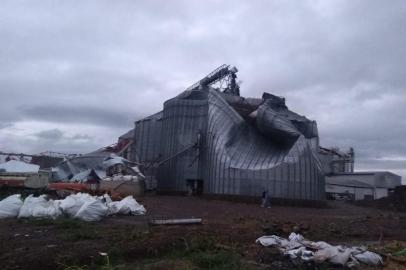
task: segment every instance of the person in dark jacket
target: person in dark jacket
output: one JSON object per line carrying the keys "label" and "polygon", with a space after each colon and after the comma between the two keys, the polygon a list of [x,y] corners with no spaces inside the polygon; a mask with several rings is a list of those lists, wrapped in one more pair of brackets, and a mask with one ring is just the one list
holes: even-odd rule
{"label": "person in dark jacket", "polygon": [[262,200],[261,207],[265,207],[270,208],[270,198],[268,190],[264,190],[262,194]]}

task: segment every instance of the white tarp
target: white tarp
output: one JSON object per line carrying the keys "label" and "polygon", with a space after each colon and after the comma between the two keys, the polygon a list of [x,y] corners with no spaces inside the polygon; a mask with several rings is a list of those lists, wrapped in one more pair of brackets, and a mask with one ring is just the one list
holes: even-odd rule
{"label": "white tarp", "polygon": [[270,246],[278,248],[283,254],[287,255],[292,259],[299,258],[305,261],[314,261],[318,263],[328,261],[334,264],[345,265],[349,266],[363,263],[370,265],[377,265],[383,263],[381,256],[373,252],[367,251],[365,247],[356,247],[334,246],[324,242],[314,242],[306,240],[302,235],[293,233],[286,239],[275,235],[259,237],[255,242],[265,246]]}
{"label": "white tarp", "polygon": [[39,171],[40,166],[34,164],[30,164],[22,161],[13,160],[11,160],[0,164],[0,169],[4,169],[6,172],[19,173],[34,173]]}
{"label": "white tarp", "polygon": [[0,201],[0,219],[3,218],[8,218],[17,217],[21,208],[23,204],[23,202],[20,194],[16,194],[8,197]]}

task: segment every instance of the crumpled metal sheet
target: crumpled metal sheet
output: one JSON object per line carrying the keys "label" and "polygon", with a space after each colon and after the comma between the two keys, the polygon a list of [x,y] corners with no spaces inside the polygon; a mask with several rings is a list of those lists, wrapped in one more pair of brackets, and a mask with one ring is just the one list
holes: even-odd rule
{"label": "crumpled metal sheet", "polygon": [[70,180],[72,182],[79,182],[86,181],[90,175],[91,176],[93,173],[98,179],[102,179],[106,177],[106,172],[103,170],[88,169],[86,170],[81,172],[73,176]]}
{"label": "crumpled metal sheet", "polygon": [[53,169],[53,177],[52,177],[54,181],[82,181],[86,180],[89,175],[92,171],[101,179],[106,177],[106,169],[111,166],[118,163],[125,164],[127,160],[112,153],[106,152],[96,152],[69,159],[61,163]]}
{"label": "crumpled metal sheet", "polygon": [[[165,103],[160,121],[137,121],[135,133],[135,143],[141,141],[147,145],[137,145],[143,150],[136,153],[141,161],[153,151],[156,157],[160,156],[164,159],[173,155],[195,142],[199,133],[201,138],[200,148],[191,149],[185,153],[161,165],[156,173],[158,191],[187,191],[187,179],[202,179],[204,185],[203,192],[210,194],[221,194],[255,196],[260,196],[264,190],[268,190],[271,197],[297,199],[319,200],[324,198],[324,178],[317,152],[319,145],[316,123],[289,110],[284,103],[284,99],[265,93],[263,99],[246,99],[222,93],[212,88],[207,88],[202,90],[186,91]],[[149,140],[140,140],[142,131],[146,131],[146,125],[148,125]],[[153,141],[160,142],[152,146]]]}

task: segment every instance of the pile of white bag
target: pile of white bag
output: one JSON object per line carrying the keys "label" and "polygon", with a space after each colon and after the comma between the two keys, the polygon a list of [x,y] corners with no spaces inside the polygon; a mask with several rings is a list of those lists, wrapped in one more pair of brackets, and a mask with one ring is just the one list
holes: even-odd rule
{"label": "pile of white bag", "polygon": [[126,215],[143,215],[146,213],[146,209],[131,196],[128,196],[120,201],[112,201],[110,197],[106,194],[100,197],[92,196],[86,193],[78,193],[69,196],[62,200],[48,200],[45,194],[38,197],[32,195],[28,196],[23,202],[19,194],[12,195],[0,201],[0,218],[10,218],[14,217],[23,218],[33,217],[50,218],[54,219],[61,215],[66,215],[73,218],[77,218],[86,221],[100,221],[104,216],[121,214]]}
{"label": "pile of white bag", "polygon": [[255,242],[265,246],[270,246],[278,248],[283,255],[288,255],[291,259],[295,259],[299,258],[303,261],[313,261],[317,263],[321,263],[327,261],[334,264],[345,265],[348,267],[356,266],[362,263],[370,265],[378,265],[383,263],[381,256],[373,252],[367,251],[366,247],[358,247],[334,246],[322,241],[318,242],[313,242],[305,239],[301,234],[291,233],[288,239],[283,238],[275,235],[259,237]]}
{"label": "pile of white bag", "polygon": [[23,201],[21,199],[21,195],[17,194],[10,196],[0,201],[0,218],[6,218],[17,217],[19,213],[20,209],[23,205]]}

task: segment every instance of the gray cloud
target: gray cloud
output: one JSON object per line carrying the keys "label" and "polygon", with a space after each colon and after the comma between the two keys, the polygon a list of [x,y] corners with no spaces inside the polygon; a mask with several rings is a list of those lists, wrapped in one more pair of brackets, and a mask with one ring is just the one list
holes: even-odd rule
{"label": "gray cloud", "polygon": [[56,149],[59,151],[66,153],[77,153],[88,152],[93,150],[99,148],[93,137],[87,134],[74,133],[70,135],[63,131],[57,128],[51,129],[45,129],[39,132],[30,135],[33,136],[14,136],[9,138],[10,143],[18,144],[16,143],[23,144],[23,148],[16,148],[15,152],[23,152],[24,148],[26,149],[30,149],[30,152],[34,153],[38,153],[43,152],[50,149],[52,150]]}
{"label": "gray cloud", "polygon": [[71,104],[69,105],[44,105],[32,107],[21,108],[21,113],[24,118],[59,123],[59,122],[66,123],[85,123],[103,126],[118,127],[127,127],[131,126],[134,119],[134,116],[129,115],[124,112],[114,111],[108,108],[96,107],[87,107],[80,104],[78,105]]}
{"label": "gray cloud", "polygon": [[[403,141],[406,128],[405,116],[406,56],[406,2],[399,0],[384,3],[378,0],[334,1],[309,0],[305,1],[200,1],[181,0],[175,1],[75,1],[10,1],[2,1],[0,15],[0,146],[24,145],[27,152],[39,150],[90,150],[115,141],[117,137],[131,127],[136,119],[160,110],[164,101],[172,97],[222,63],[235,64],[240,70],[239,77],[243,82],[241,91],[244,96],[259,96],[264,90],[286,97],[289,107],[318,121],[322,144],[326,146],[355,147],[360,169],[384,168],[406,171],[406,162],[398,157],[406,157],[406,145]],[[33,134],[49,134],[50,130],[59,130],[64,134],[59,138],[28,137]]]}
{"label": "gray cloud", "polygon": [[2,122],[4,123],[0,122],[0,129],[8,128],[12,126],[12,124],[8,122]]}
{"label": "gray cloud", "polygon": [[52,140],[58,140],[62,138],[63,137],[63,133],[61,130],[57,129],[51,129],[49,130],[44,130],[35,134],[34,134],[37,138],[41,139]]}

